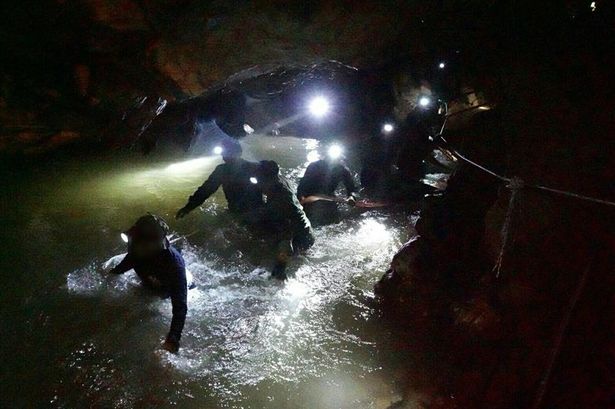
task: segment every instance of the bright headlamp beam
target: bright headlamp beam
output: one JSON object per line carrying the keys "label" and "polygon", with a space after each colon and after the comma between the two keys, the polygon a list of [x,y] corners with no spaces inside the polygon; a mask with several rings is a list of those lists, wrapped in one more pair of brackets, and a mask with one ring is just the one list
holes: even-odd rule
{"label": "bright headlamp beam", "polygon": [[393,131],[394,130],[394,126],[393,125],[389,123],[385,123],[382,128],[383,132],[385,133],[389,133]]}
{"label": "bright headlamp beam", "polygon": [[172,164],[166,167],[166,171],[174,173],[178,173],[189,172],[193,171],[206,165],[210,160],[207,158],[201,157],[203,158],[197,158],[182,162]]}
{"label": "bright headlamp beam", "polygon": [[319,96],[312,99],[309,104],[309,110],[312,115],[317,118],[322,118],[328,113],[330,109],[330,105],[328,100],[325,97]]}
{"label": "bright headlamp beam", "polygon": [[123,242],[127,243],[129,242],[129,238],[126,233],[121,233],[120,236]]}
{"label": "bright headlamp beam", "polygon": [[244,124],[243,127],[245,133],[247,134],[251,134],[255,132],[255,130],[249,125],[248,124]]}
{"label": "bright headlamp beam", "polygon": [[221,146],[218,146],[214,147],[212,151],[215,155],[219,155],[223,153],[223,148]]}
{"label": "bright headlamp beam", "polygon": [[428,97],[426,96],[424,96],[420,98],[419,101],[418,100],[420,106],[424,108],[430,105],[431,103],[431,99]]}
{"label": "bright headlamp beam", "polygon": [[343,152],[343,150],[341,146],[337,145],[332,145],[328,150],[328,154],[331,159],[336,159],[340,158]]}
{"label": "bright headlamp beam", "polygon": [[258,179],[255,177],[250,177],[250,179],[249,179],[252,184],[256,184],[258,183]]}
{"label": "bright headlamp beam", "polygon": [[444,69],[446,65],[444,62],[440,62],[438,66],[440,69]]}

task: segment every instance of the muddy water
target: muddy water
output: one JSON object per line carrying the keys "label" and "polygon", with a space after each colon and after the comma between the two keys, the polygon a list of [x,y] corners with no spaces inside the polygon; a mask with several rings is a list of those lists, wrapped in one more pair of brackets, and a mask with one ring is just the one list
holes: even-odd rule
{"label": "muddy water", "polygon": [[[227,214],[221,191],[180,222],[171,216],[220,161],[216,156],[186,159],[111,157],[93,161],[64,161],[4,176],[2,238],[3,246],[0,269],[2,280],[1,395],[2,407],[123,408],[181,407],[189,408],[382,408],[398,398],[389,368],[381,359],[377,344],[387,336],[370,307],[373,285],[388,265],[396,249],[408,238],[408,214],[344,209],[345,219],[341,223],[316,229],[316,246],[290,264],[291,278],[285,284],[268,279],[273,256],[270,242],[246,229]],[[144,292],[133,272],[114,278],[103,273],[125,251],[119,233],[147,210],[163,216],[170,224],[197,285],[189,294],[189,310],[179,355],[173,355],[158,349],[171,320],[171,303]],[[258,137],[243,141],[246,158],[278,160],[285,174],[295,182],[305,169],[307,153],[319,147],[314,140]]]}

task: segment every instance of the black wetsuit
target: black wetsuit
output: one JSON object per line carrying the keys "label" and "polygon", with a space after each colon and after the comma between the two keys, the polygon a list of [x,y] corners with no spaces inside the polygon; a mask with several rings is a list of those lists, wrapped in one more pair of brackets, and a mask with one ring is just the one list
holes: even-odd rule
{"label": "black wetsuit", "polygon": [[255,175],[258,164],[241,159],[236,159],[235,162],[218,165],[209,177],[195,192],[189,199],[185,209],[192,210],[200,205],[215,192],[222,185],[223,190],[228,203],[229,210],[234,213],[243,213],[255,210],[263,205],[262,193],[258,185],[251,183],[250,178]]}
{"label": "black wetsuit", "polygon": [[417,181],[424,177],[423,161],[428,157],[430,152],[436,147],[430,137],[436,134],[444,121],[444,117],[439,114],[437,110],[432,109],[427,112],[417,111],[409,113],[395,138],[396,163],[399,170],[399,174],[402,180],[412,180]]}
{"label": "black wetsuit", "polygon": [[305,174],[299,183],[297,195],[301,197],[313,195],[333,195],[340,183],[343,183],[349,196],[357,190],[351,173],[347,167],[341,163],[335,163],[325,160],[320,160],[310,164],[307,168]]}
{"label": "black wetsuit", "polygon": [[111,272],[117,274],[121,274],[133,268],[139,277],[146,286],[159,290],[165,291],[171,298],[173,315],[170,328],[167,339],[177,343],[179,342],[184,325],[187,312],[187,287],[185,263],[179,251],[170,245],[166,250],[162,250],[152,257],[145,259],[138,259],[130,251],[125,257]]}
{"label": "black wetsuit", "polygon": [[[342,183],[346,190],[348,196],[353,195],[357,189],[351,173],[347,167],[341,163],[333,163],[327,160],[319,160],[309,165],[304,176],[299,183],[297,195],[299,198],[314,195],[324,195],[333,196],[338,186]],[[312,223],[316,224],[325,224],[337,221],[337,206],[335,202],[321,200],[304,205],[305,212]]]}
{"label": "black wetsuit", "polygon": [[308,248],[314,243],[314,239],[310,222],[305,213],[298,199],[289,186],[287,181],[280,177],[278,177],[273,186],[267,193],[266,216],[269,223],[280,237],[282,241],[290,242],[294,253]]}

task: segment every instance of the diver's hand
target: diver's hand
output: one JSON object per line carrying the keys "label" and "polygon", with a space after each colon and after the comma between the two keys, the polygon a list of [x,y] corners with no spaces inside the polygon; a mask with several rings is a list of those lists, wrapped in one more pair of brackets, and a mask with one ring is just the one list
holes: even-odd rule
{"label": "diver's hand", "polygon": [[184,208],[179,209],[175,217],[176,219],[180,219],[186,216],[191,210],[186,208],[187,207],[182,207]]}
{"label": "diver's hand", "polygon": [[162,343],[161,347],[165,350],[174,354],[178,352],[179,348],[179,342],[173,340],[167,339]]}

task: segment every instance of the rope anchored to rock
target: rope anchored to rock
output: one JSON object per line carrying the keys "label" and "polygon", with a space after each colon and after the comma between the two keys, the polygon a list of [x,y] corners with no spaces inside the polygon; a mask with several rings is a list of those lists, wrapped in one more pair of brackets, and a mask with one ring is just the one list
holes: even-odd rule
{"label": "rope anchored to rock", "polygon": [[[607,200],[586,196],[571,192],[540,185],[527,185],[521,178],[517,177],[507,178],[471,160],[454,149],[448,149],[465,162],[506,183],[506,187],[511,190],[507,211],[500,233],[501,241],[500,251],[493,269],[497,277],[499,277],[503,261],[508,244],[511,231],[511,227],[515,208],[517,204],[520,191],[525,188],[532,188],[594,203],[615,207],[615,202]],[[445,142],[444,138],[440,138]]]}
{"label": "rope anchored to rock", "polygon": [[513,214],[517,201],[519,195],[525,184],[521,178],[513,177],[506,186],[511,192],[506,216],[500,232],[501,242],[500,251],[493,270],[498,278],[499,277],[504,256],[510,236],[510,227],[512,223]]}

